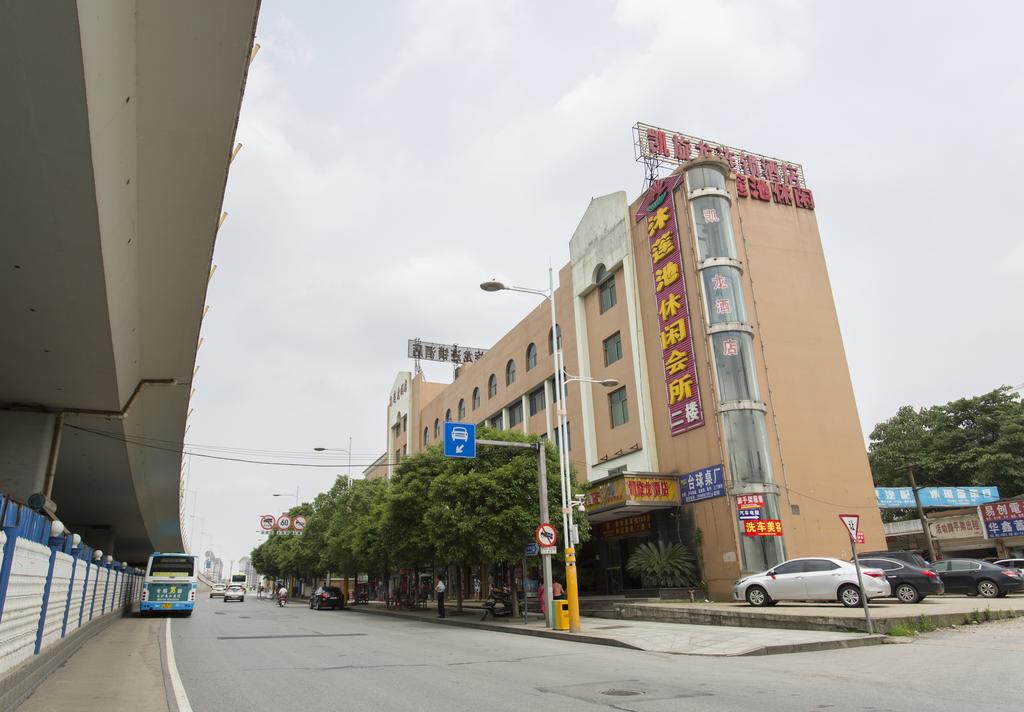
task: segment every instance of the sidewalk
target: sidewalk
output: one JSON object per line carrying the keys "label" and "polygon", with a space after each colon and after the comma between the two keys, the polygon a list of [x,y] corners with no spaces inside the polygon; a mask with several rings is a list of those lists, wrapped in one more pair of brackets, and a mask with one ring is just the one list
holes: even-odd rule
{"label": "sidewalk", "polygon": [[164,619],[140,619],[137,614],[116,620],[91,638],[62,666],[56,670],[17,708],[18,712],[52,712],[56,710],[131,710],[135,712],[168,712],[169,707],[166,695],[159,640],[161,627],[165,625]]}
{"label": "sidewalk", "polygon": [[348,606],[349,611],[417,620],[428,623],[558,639],[576,642],[682,655],[719,656],[741,656],[801,652],[856,647],[882,643],[884,636],[832,631],[782,630],[770,628],[746,628],[625,620],[612,621],[585,617],[581,633],[548,630],[538,617],[525,624],[522,619],[507,618],[480,620],[481,610],[466,609],[460,614],[450,607],[446,619],[438,619],[434,610],[401,611],[388,609],[378,602],[366,605]]}

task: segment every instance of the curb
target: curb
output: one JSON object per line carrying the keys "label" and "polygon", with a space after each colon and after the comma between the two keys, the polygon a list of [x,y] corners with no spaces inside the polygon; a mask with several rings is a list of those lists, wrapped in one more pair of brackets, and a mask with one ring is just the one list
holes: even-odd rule
{"label": "curb", "polygon": [[546,638],[635,650],[643,649],[613,638],[587,635],[541,629],[520,628],[509,625],[494,624],[478,621],[467,621],[450,618],[440,619],[433,617],[423,617],[385,609],[378,609],[352,606],[345,609],[367,614],[387,616],[428,623],[457,627],[478,629],[512,634]]}

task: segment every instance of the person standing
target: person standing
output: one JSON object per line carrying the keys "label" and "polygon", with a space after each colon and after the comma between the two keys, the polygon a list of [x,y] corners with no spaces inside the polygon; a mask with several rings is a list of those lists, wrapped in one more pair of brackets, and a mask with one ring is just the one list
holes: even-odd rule
{"label": "person standing", "polygon": [[445,596],[446,586],[442,575],[438,575],[435,590],[438,614],[438,618],[445,619]]}

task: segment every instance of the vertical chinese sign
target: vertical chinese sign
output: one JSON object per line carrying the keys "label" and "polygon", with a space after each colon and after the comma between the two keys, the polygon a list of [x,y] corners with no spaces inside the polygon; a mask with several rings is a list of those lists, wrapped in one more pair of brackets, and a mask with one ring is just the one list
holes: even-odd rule
{"label": "vertical chinese sign", "polygon": [[636,218],[637,223],[646,218],[657,308],[659,319],[659,340],[662,352],[663,368],[669,412],[671,434],[677,435],[702,426],[704,421],[692,344],[693,340],[683,270],[683,262],[674,197],[674,191],[682,182],[682,176],[676,176],[653,183],[642,200]]}

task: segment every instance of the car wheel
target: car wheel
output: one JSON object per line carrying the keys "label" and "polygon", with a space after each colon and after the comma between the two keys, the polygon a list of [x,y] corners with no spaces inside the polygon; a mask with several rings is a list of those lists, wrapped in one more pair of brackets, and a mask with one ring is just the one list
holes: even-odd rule
{"label": "car wheel", "polygon": [[772,602],[765,589],[760,586],[751,586],[747,591],[745,597],[749,605],[756,607],[761,607],[772,604]]}
{"label": "car wheel", "polygon": [[996,583],[987,579],[982,579],[977,584],[977,591],[980,596],[987,598],[991,598],[996,597],[999,593],[999,589]]}
{"label": "car wheel", "polygon": [[838,591],[838,600],[846,607],[853,608],[861,606],[861,593],[856,585],[848,584],[841,587]]}
{"label": "car wheel", "polygon": [[918,603],[922,598],[917,589],[912,585],[908,583],[902,583],[897,586],[895,590],[895,594],[898,600],[902,603]]}

